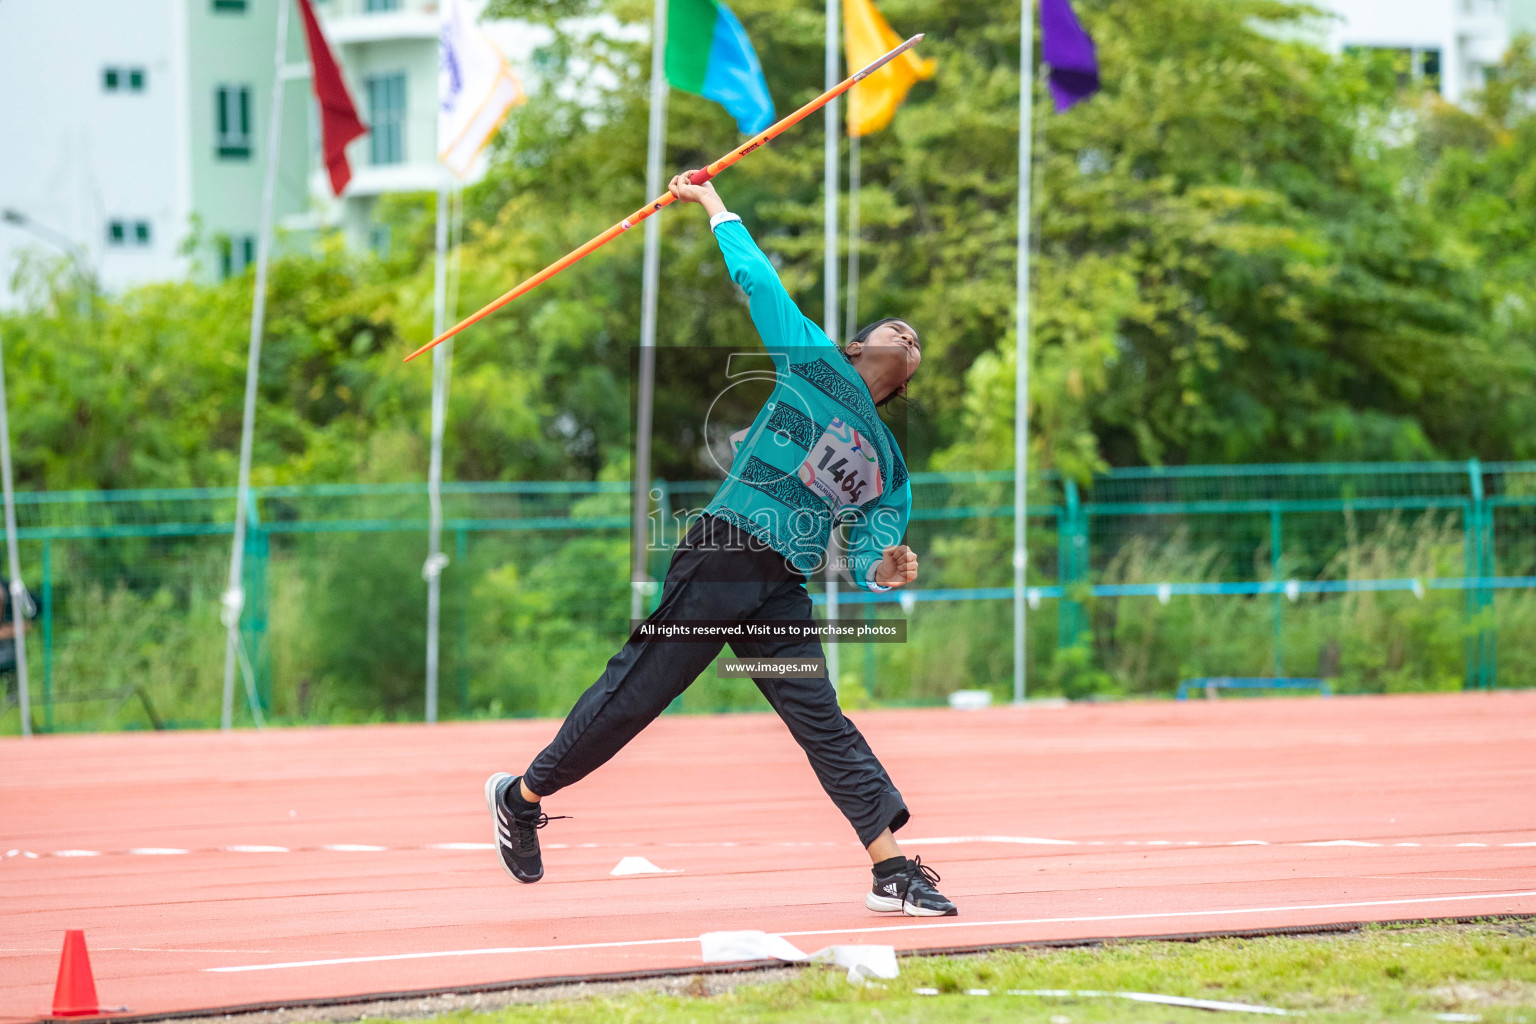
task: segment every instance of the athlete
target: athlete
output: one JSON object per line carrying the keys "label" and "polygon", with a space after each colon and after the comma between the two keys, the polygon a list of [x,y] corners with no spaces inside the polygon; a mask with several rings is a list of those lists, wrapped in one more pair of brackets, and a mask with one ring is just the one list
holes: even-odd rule
{"label": "athlete", "polygon": [[[749,297],[750,315],[778,372],[774,392],[740,442],[727,479],[674,551],[658,606],[646,622],[653,625],[699,621],[810,621],[812,602],[804,584],[825,560],[834,524],[848,537],[842,567],[859,586],[878,593],[914,582],[919,559],[902,541],[910,510],[910,486],[902,453],[876,409],[903,391],[922,360],[918,334],[904,319],[886,318],[861,329],[842,351],[794,305],[771,264],[710,184],[691,185],[687,171],[668,185],[676,199],[704,207],[732,278]],[[601,677],[581,696],[554,738],[519,777],[498,771],[484,786],[501,864],[514,879],[531,884],[544,876],[537,832],[550,821],[540,801],[580,780],[614,756],[715,660],[722,643],[645,638],[643,625],[609,661]],[[754,681],[805,752],[823,788],[849,821],[872,860],[873,885],[865,900],[868,909],[917,916],[954,916],[958,909],[935,888],[940,879],[933,869],[903,855],[893,835],[910,817],[904,801],[862,735],[843,713],[826,672],[815,678],[758,677]],[[815,637],[793,640],[730,640],[738,658],[823,658],[822,645]]]}

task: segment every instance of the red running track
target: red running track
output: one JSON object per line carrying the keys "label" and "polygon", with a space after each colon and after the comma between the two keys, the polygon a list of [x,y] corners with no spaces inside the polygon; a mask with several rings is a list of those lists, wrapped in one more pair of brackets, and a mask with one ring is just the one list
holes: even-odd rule
{"label": "red running track", "polygon": [[[551,721],[297,729],[263,732],[63,736],[0,740],[0,1018],[34,1018],[47,1011],[65,928],[85,928],[102,1003],[148,1013],[569,975],[593,975],[699,965],[701,932],[745,928],[781,933],[807,952],[833,943],[876,942],[908,949],[1536,911],[1536,691],[1445,695],[864,712],[855,716],[908,799],[914,818],[898,838],[939,869],[962,917],[924,921],[875,915],[861,905],[869,877],[863,853],[777,719],[768,714],[662,718],[600,773],[551,801],[550,812],[575,816],[545,829],[547,878],[529,887],[506,878],[491,852],[481,784],[493,769],[518,770],[554,732]],[[633,854],[675,873],[611,878],[611,868]]]}

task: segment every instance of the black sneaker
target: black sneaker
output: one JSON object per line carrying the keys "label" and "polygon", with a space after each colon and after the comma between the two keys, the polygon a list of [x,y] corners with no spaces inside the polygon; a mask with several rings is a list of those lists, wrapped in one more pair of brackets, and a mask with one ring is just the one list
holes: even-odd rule
{"label": "black sneaker", "polygon": [[875,875],[873,890],[866,895],[866,907],[873,911],[891,913],[901,912],[913,917],[940,916],[955,916],[959,913],[956,907],[933,887],[941,880],[939,874],[930,867],[923,865],[919,857],[906,860],[905,866],[888,875]]}
{"label": "black sneaker", "polygon": [[553,819],[535,808],[531,814],[513,812],[508,797],[512,788],[521,780],[502,771],[492,775],[485,784],[486,801],[493,818],[493,833],[499,858],[505,871],[516,880],[526,883],[536,882],[542,878],[543,870],[537,832]]}

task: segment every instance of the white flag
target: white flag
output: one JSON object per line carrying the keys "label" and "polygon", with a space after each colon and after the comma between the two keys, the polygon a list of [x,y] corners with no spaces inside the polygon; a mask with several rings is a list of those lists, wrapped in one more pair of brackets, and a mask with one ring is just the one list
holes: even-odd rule
{"label": "white flag", "polygon": [[476,158],[511,107],[525,100],[525,93],[502,53],[476,24],[467,0],[440,0],[440,48],[438,148],[439,160],[460,178],[468,176]]}

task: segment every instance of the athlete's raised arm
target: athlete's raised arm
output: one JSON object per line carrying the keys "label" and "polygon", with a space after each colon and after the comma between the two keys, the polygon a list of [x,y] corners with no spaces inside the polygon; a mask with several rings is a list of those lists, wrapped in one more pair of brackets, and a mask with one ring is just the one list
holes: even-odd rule
{"label": "athlete's raised arm", "polygon": [[748,296],[751,316],[764,344],[771,351],[835,346],[816,324],[804,316],[786,291],[773,265],[757,246],[736,215],[728,211],[712,184],[694,185],[689,182],[690,171],[674,177],[668,188],[682,202],[699,204],[704,207],[732,278]]}

